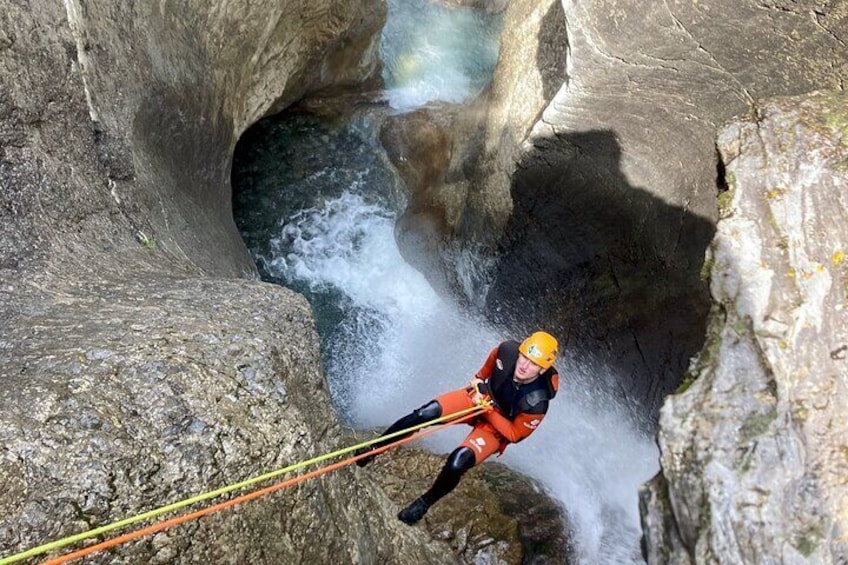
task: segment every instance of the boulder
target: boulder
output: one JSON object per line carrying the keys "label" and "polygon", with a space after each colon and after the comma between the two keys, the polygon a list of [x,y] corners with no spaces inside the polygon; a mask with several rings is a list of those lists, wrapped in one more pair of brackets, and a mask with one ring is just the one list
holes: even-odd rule
{"label": "boulder", "polygon": [[[431,539],[448,543],[461,563],[547,564],[576,563],[572,545],[563,528],[566,520],[562,509],[538,483],[495,462],[487,462],[465,474],[457,488],[431,509],[423,519],[423,530]],[[402,448],[377,459],[367,470],[400,509],[405,506],[428,489],[444,464],[446,457],[415,449]]]}
{"label": "boulder", "polygon": [[[333,412],[320,361],[311,310],[303,297],[277,286],[252,281],[153,277],[121,284],[91,281],[53,293],[54,302],[13,321],[13,332],[4,331],[0,361],[0,480],[2,521],[0,543],[4,556],[321,455],[348,445]],[[334,562],[452,563],[453,558],[447,545],[433,542],[395,519],[398,508],[378,489],[364,481],[349,467],[326,476],[141,539],[87,559],[96,563],[227,563]]]}

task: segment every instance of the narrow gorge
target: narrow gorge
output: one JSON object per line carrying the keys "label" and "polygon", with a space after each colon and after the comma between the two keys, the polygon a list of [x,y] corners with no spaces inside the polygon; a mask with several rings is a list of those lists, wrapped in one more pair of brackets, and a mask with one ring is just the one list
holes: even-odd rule
{"label": "narrow gorge", "polygon": [[0,561],[29,548],[353,444],[435,395],[463,385],[498,341],[542,328],[560,337],[562,388],[540,430],[494,464],[482,464],[423,526],[409,527],[395,517],[414,491],[425,488],[463,434],[453,429],[387,456],[368,469],[350,468],[90,557],[96,563],[825,563],[848,562],[848,389],[848,94],[848,1],[730,0],[640,2],[548,0],[287,0],[262,4],[231,0],[112,4],[86,0],[0,0],[0,493]]}

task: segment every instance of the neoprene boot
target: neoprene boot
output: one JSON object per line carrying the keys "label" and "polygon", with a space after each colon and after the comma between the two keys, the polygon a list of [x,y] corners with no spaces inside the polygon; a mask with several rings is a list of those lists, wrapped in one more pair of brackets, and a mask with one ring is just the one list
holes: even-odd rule
{"label": "neoprene boot", "polygon": [[460,446],[451,453],[439,475],[431,488],[401,511],[397,516],[400,520],[410,525],[416,524],[436,502],[450,492],[458,485],[463,474],[475,465],[475,455],[468,447]]}
{"label": "neoprene boot", "polygon": [[[376,455],[371,455],[362,458],[355,461],[356,465],[362,468],[372,462],[376,457]],[[357,456],[367,453],[376,449],[372,446],[368,446],[370,447],[361,448],[354,451],[354,455]]]}
{"label": "neoprene boot", "polygon": [[[438,418],[442,415],[442,410],[437,401],[433,400],[424,405],[398,420],[383,432],[382,436],[384,436],[405,430],[412,427],[427,423]],[[358,449],[354,451],[354,455],[360,455],[374,450],[390,443],[412,435],[415,432],[409,432],[395,437],[385,442],[378,442],[370,446]],[[357,466],[364,467],[375,459],[377,455],[373,455],[362,458],[356,461]]]}
{"label": "neoprene boot", "polygon": [[416,499],[405,508],[399,512],[398,517],[400,520],[409,525],[413,525],[420,521],[428,511],[430,506],[428,505],[423,496]]}

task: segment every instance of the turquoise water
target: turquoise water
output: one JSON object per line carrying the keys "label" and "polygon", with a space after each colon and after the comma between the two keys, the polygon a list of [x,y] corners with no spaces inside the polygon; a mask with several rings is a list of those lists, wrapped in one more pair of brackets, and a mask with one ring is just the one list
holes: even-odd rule
{"label": "turquoise water", "polygon": [[479,93],[490,80],[498,58],[499,40],[502,23],[502,15],[490,15],[468,8],[449,8],[422,0],[390,0],[388,20],[382,35],[381,56],[384,62],[383,78],[386,86],[385,94],[392,107],[401,110],[409,110],[432,101],[464,102]]}

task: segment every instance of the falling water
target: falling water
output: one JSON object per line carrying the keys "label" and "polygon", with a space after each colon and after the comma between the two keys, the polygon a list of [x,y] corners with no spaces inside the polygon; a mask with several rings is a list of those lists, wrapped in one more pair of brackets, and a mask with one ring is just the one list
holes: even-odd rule
{"label": "falling water", "polygon": [[484,14],[468,8],[450,8],[423,0],[390,0],[388,20],[383,32],[381,47],[381,57],[384,62],[383,77],[386,87],[386,95],[392,107],[401,110],[409,110],[435,100],[457,103],[464,102],[481,90],[490,79],[498,57],[501,16]]}
{"label": "falling water", "polygon": [[[394,238],[394,222],[405,205],[402,187],[385,158],[363,127],[333,128],[311,117],[293,115],[261,122],[241,143],[234,167],[236,220],[265,280],[275,281],[305,294],[314,308],[331,395],[342,417],[353,425],[367,428],[382,427],[438,394],[464,385],[497,343],[510,337],[452,299],[436,293],[423,276],[402,259]],[[561,390],[539,430],[529,440],[509,447],[501,461],[539,480],[565,506],[581,563],[640,563],[637,487],[656,472],[658,452],[651,437],[598,383],[608,382],[604,367],[587,365],[578,357],[566,356],[556,364],[562,376]],[[477,91],[475,70],[467,66],[465,56],[480,59],[480,54],[457,56],[456,39],[488,37],[484,53],[493,46],[478,15],[432,7],[422,0],[390,2],[391,13],[383,45],[390,75],[388,97],[395,107],[408,108],[432,99],[461,100]],[[469,256],[459,263],[469,272],[458,273],[468,293],[481,292],[478,273],[472,272],[481,259]],[[437,435],[427,446],[442,453],[455,447],[465,431],[453,428]],[[424,25],[417,19],[434,16],[439,25]],[[475,32],[462,34],[452,16]],[[428,28],[441,30],[429,38],[422,33]]]}

